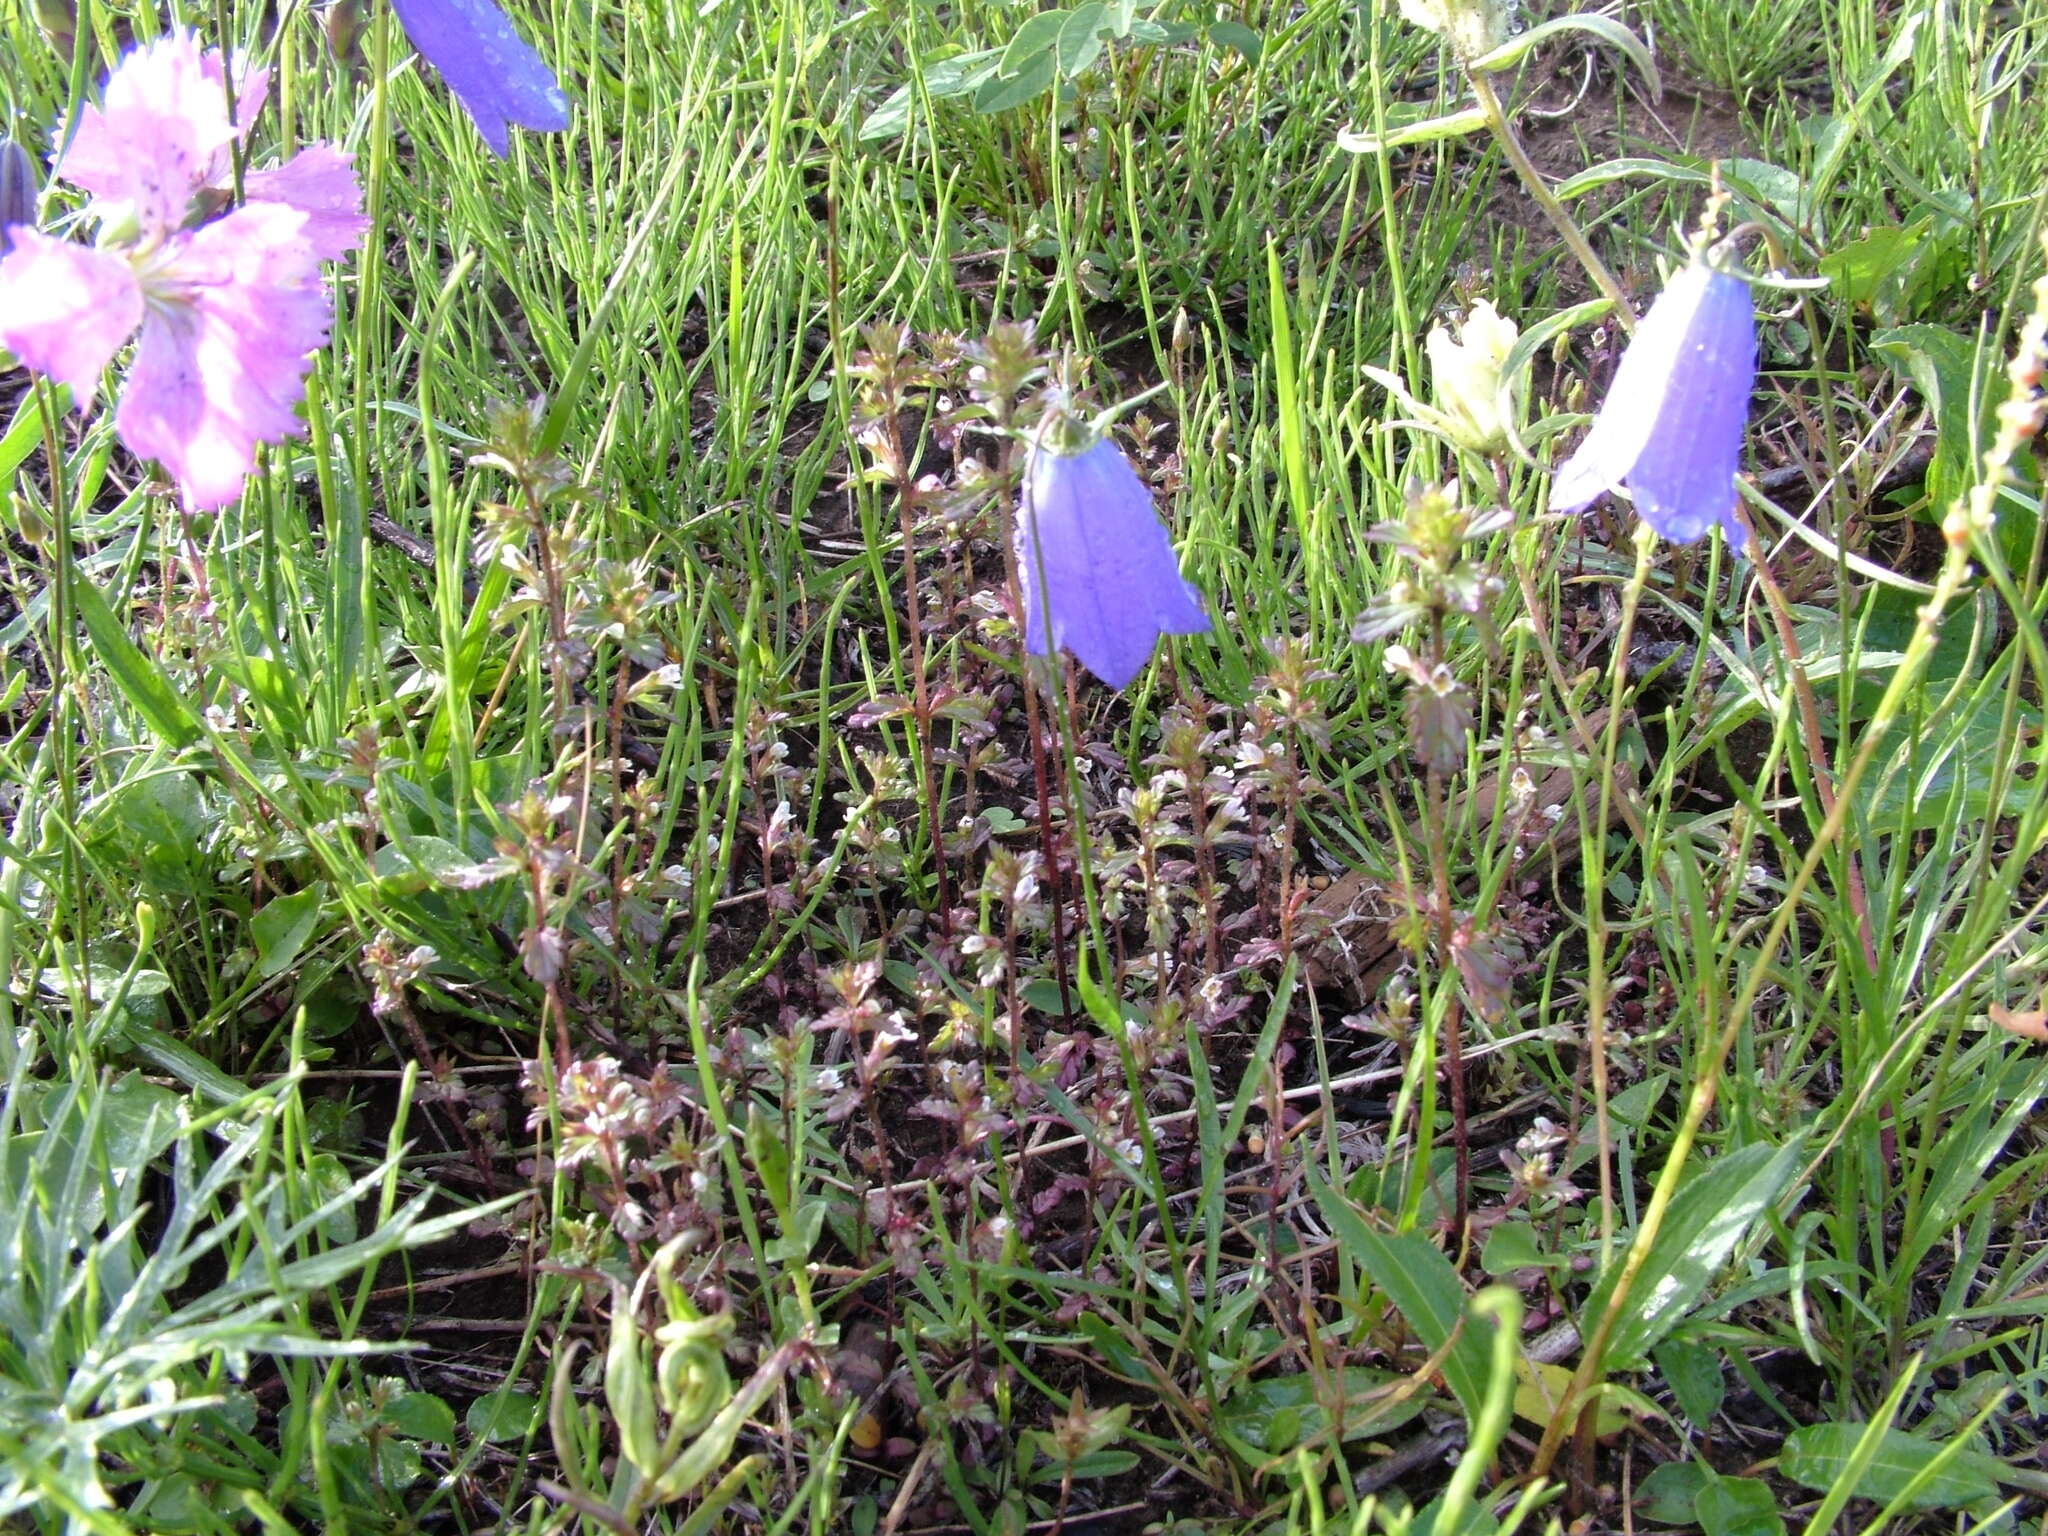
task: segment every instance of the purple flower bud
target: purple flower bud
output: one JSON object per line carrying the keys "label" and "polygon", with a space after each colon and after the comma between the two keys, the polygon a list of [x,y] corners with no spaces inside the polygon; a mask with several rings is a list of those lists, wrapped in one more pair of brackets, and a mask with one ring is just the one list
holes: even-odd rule
{"label": "purple flower bud", "polygon": [[1557,474],[1550,499],[1553,509],[1576,513],[1622,483],[1629,488],[1638,514],[1662,537],[1682,544],[1696,541],[1719,524],[1739,550],[1743,536],[1734,489],[1756,368],[1755,311],[1746,283],[1697,260],[1676,275],[1642,321],[1628,347],[1590,433]]}
{"label": "purple flower bud", "polygon": [[39,188],[35,165],[28,153],[11,138],[0,139],[0,256],[6,255],[13,243],[11,228],[18,225],[34,226]]}
{"label": "purple flower bud", "polygon": [[570,125],[570,105],[543,59],[519,37],[493,0],[392,0],[395,13],[417,51],[432,63],[471,116],[486,143],[501,158],[509,152],[508,122],[539,131],[562,131]]}
{"label": "purple flower bud", "polygon": [[1078,453],[1060,452],[1042,443],[1034,445],[1027,469],[1017,535],[1021,595],[1026,617],[1026,648],[1032,655],[1048,655],[1047,620],[1053,642],[1072,651],[1085,668],[1113,688],[1122,688],[1146,664],[1161,633],[1202,634],[1211,628],[1194,588],[1184,580],[1148,490],[1114,442],[1100,437]]}

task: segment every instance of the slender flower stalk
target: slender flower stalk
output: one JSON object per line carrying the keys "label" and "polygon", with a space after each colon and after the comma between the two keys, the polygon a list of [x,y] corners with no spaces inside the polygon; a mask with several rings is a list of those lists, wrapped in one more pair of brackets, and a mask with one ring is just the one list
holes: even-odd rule
{"label": "slender flower stalk", "polygon": [[1612,302],[1616,318],[1626,331],[1634,332],[1637,323],[1624,290],[1561,203],[1543,181],[1542,175],[1523,147],[1486,70],[1468,64],[1465,75],[1489,130],[1526,190],[1602,294]]}
{"label": "slender flower stalk", "polygon": [[[1998,432],[1983,454],[1976,482],[1950,506],[1943,520],[1944,557],[1929,597],[1917,610],[1915,625],[1841,780],[1835,802],[1803,853],[1719,1029],[1706,1038],[1677,1131],[1602,1311],[1589,1329],[1579,1364],[1539,1444],[1526,1478],[1532,1482],[1549,1472],[1563,1441],[1604,1373],[1607,1349],[1684,1179],[1691,1151],[1717,1100],[1724,1064],[1753,1018],[1759,995],[1778,973],[1774,963],[1804,906],[1803,897],[1830,851],[1845,834],[1858,789],[1885,739],[1904,716],[1934,651],[1943,618],[1968,589],[1972,552],[1990,546],[1996,530],[1996,500],[2009,483],[2012,460],[2041,430],[2048,403],[2039,386],[2048,362],[2048,273],[2034,283],[2032,311],[2007,362],[2008,396],[1997,408]],[[1792,1183],[1803,1186],[1833,1145],[1831,1140]],[[1847,1124],[1863,1107],[1862,1094],[1838,1120]]]}

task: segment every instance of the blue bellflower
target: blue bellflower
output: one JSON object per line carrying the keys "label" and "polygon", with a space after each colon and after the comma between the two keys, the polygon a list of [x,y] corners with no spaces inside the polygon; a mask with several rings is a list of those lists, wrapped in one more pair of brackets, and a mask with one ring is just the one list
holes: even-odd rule
{"label": "blue bellflower", "polygon": [[563,131],[570,125],[571,109],[553,74],[536,51],[519,37],[493,0],[391,0],[400,22],[418,53],[431,62],[471,116],[487,144],[501,159],[509,152],[508,122],[538,131]]}
{"label": "blue bellflower", "polygon": [[1695,542],[1718,524],[1739,551],[1743,538],[1735,488],[1756,367],[1754,312],[1749,288],[1742,280],[1696,259],[1674,277],[1643,319],[1630,342],[1590,433],[1556,475],[1550,500],[1554,509],[1576,513],[1619,485],[1627,485],[1639,515],[1663,538],[1680,543]]}
{"label": "blue bellflower", "polygon": [[0,138],[0,256],[5,256],[14,244],[10,230],[15,225],[32,226],[36,220],[39,185],[35,164],[25,150],[11,138]]}
{"label": "blue bellflower", "polygon": [[1100,436],[1076,453],[1035,443],[1028,463],[1017,534],[1021,595],[1026,618],[1026,648],[1032,655],[1048,655],[1048,609],[1052,643],[1068,648],[1089,671],[1113,688],[1123,688],[1149,660],[1159,635],[1206,633],[1211,627],[1195,589],[1183,579],[1166,531],[1155,512],[1150,493],[1114,441]]}

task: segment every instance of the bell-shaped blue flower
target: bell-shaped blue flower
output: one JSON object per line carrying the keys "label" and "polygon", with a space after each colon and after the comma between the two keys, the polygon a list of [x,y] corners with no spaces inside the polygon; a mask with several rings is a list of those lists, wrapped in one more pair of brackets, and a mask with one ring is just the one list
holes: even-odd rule
{"label": "bell-shaped blue flower", "polygon": [[4,256],[13,246],[11,230],[15,225],[32,226],[36,218],[39,186],[35,165],[26,151],[11,138],[0,138],[0,256]]}
{"label": "bell-shaped blue flower", "polygon": [[1017,550],[1028,652],[1044,656],[1054,644],[1068,648],[1090,672],[1115,689],[1127,684],[1149,660],[1160,633],[1201,634],[1211,629],[1195,589],[1185,581],[1147,489],[1114,441],[1098,436],[1075,452],[1053,432],[1032,445],[1017,528]]}
{"label": "bell-shaped blue flower", "polygon": [[1576,513],[1619,485],[1627,485],[1639,515],[1663,538],[1683,543],[1696,541],[1719,524],[1739,551],[1744,533],[1736,517],[1735,485],[1756,369],[1754,310],[1749,288],[1742,280],[1696,259],[1675,276],[1635,331],[1590,433],[1557,474],[1550,499],[1553,509]]}
{"label": "bell-shaped blue flower", "polygon": [[538,131],[565,131],[571,120],[570,103],[538,53],[520,38],[493,0],[391,0],[399,20],[417,52],[432,63],[469,113],[492,152],[501,158],[509,152],[508,122]]}

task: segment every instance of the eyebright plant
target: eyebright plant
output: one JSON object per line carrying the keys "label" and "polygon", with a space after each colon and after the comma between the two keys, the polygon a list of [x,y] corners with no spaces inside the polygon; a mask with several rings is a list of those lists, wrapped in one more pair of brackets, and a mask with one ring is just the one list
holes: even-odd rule
{"label": "eyebright plant", "polygon": [[509,152],[508,122],[537,131],[564,131],[570,126],[571,108],[554,75],[535,50],[519,37],[502,11],[489,0],[392,0],[393,9],[416,50],[437,69],[473,120],[486,143],[501,159]]}
{"label": "eyebright plant", "polygon": [[239,497],[258,444],[296,435],[308,355],[327,340],[331,308],[320,264],[353,250],[366,227],[350,155],[325,145],[311,145],[280,166],[245,173],[243,205],[231,209],[232,152],[267,95],[268,70],[251,70],[237,79],[235,119],[227,108],[226,62],[187,31],[176,31],[126,56],[106,82],[102,106],[82,109],[54,174],[93,195],[101,231],[95,248],[71,244],[21,224],[10,230],[14,248],[0,263],[0,341],[26,365],[69,386],[80,410],[89,406],[101,375],[122,344],[141,331],[115,419],[121,438],[136,454],[162,462],[190,510],[216,510]]}
{"label": "eyebright plant", "polygon": [[1719,525],[1739,550],[1744,536],[1737,518],[1735,486],[1757,362],[1753,304],[1746,282],[1697,255],[1669,284],[1637,327],[1592,429],[1555,478],[1550,504],[1563,512],[1580,512],[1604,493],[1626,484],[1639,514],[1661,537],[1680,543],[1695,542]]}
{"label": "eyebright plant", "polygon": [[1160,634],[1205,634],[1211,627],[1196,590],[1184,578],[1149,491],[1113,440],[1054,410],[1040,426],[1031,446],[1017,528],[1018,567],[1028,653],[1044,657],[1053,645],[1066,646],[1088,670],[1112,688],[1124,687],[1149,660]]}

